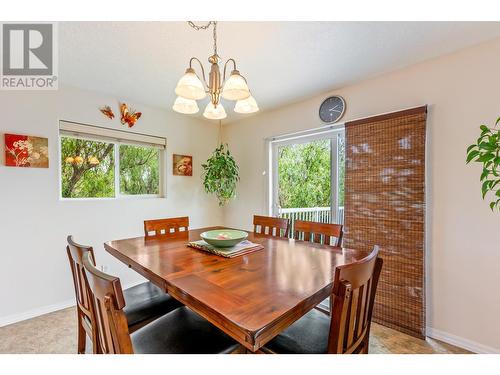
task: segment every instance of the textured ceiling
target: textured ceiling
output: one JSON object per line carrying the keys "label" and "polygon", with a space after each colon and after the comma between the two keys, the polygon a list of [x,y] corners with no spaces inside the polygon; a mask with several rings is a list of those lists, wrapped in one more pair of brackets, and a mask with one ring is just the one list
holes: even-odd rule
{"label": "textured ceiling", "polygon": [[[254,96],[263,110],[274,108],[336,88],[495,38],[500,36],[500,22],[473,22],[218,22],[219,55],[223,58],[235,57],[240,71],[247,79]],[[114,95],[149,105],[171,109],[175,97],[174,87],[186,68],[190,57],[197,56],[208,66],[206,59],[212,52],[212,31],[195,31],[184,22],[62,22],[59,26],[59,74],[61,83]],[[233,104],[226,106],[229,120],[238,118],[232,110]]]}

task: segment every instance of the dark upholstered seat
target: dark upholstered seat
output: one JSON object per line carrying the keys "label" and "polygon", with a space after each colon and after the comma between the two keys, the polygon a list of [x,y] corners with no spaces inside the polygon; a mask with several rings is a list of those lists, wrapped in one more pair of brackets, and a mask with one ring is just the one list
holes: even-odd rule
{"label": "dark upholstered seat", "polygon": [[177,353],[229,353],[239,348],[239,344],[213,325],[184,306],[179,307],[130,334],[127,319],[123,310],[126,303],[119,278],[107,274],[96,268],[90,253],[86,252],[82,258],[84,277],[91,299],[95,320],[96,334],[99,344],[99,353],[108,354],[159,353]]}
{"label": "dark upholstered seat", "polygon": [[278,354],[323,354],[327,353],[330,324],[330,318],[320,311],[313,309],[272,340],[265,345],[266,348]]}
{"label": "dark upholstered seat", "polygon": [[142,354],[203,354],[230,353],[236,349],[239,345],[234,340],[204,319],[186,307],[180,307],[131,334],[132,343],[135,353]]}
{"label": "dark upholstered seat", "polygon": [[126,305],[124,309],[123,309],[126,316],[129,327],[132,327],[138,324],[155,319],[183,305],[165,292],[150,282],[145,282],[135,286],[124,290],[124,294]]}

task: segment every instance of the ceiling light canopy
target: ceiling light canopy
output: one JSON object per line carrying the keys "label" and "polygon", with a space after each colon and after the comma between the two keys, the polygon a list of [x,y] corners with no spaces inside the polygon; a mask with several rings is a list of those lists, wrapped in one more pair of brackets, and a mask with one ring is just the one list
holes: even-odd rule
{"label": "ceiling light canopy", "polygon": [[[216,21],[211,21],[205,25],[199,26],[190,21],[188,24],[196,30],[206,30],[213,24],[214,54],[207,59],[211,64],[207,82],[203,65],[198,58],[192,57],[189,62],[189,66],[175,88],[175,92],[178,96],[173,106],[174,111],[185,114],[190,114],[197,113],[199,109],[196,100],[205,99],[207,92],[210,98],[210,103],[207,105],[203,114],[205,118],[218,120],[228,117],[220,101],[221,97],[227,100],[236,101],[235,112],[246,114],[255,112],[259,110],[255,99],[252,97],[245,78],[240,73],[237,69],[235,60],[230,58],[224,63],[222,76],[219,64],[221,61],[217,53]],[[203,81],[198,77],[192,65],[193,61],[197,61],[201,69],[202,77]],[[226,69],[229,62],[233,65],[233,69],[226,81]]]}

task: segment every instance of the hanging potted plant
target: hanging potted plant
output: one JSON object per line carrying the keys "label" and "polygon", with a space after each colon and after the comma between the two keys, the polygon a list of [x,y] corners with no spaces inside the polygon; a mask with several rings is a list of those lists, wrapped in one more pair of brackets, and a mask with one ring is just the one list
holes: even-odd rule
{"label": "hanging potted plant", "polygon": [[239,169],[233,157],[230,153],[228,146],[221,143],[215,150],[205,164],[202,164],[203,172],[203,183],[205,191],[210,194],[215,194],[219,202],[219,206],[223,206],[236,196],[236,186],[239,179]]}
{"label": "hanging potted plant", "polygon": [[497,126],[500,122],[500,118],[498,118],[495,125],[495,129],[489,128],[485,125],[480,126],[481,133],[476,143],[469,146],[467,150],[467,157],[466,162],[470,163],[471,161],[481,163],[483,168],[480,178],[482,185],[482,196],[484,200],[489,191],[491,198],[490,207],[493,212],[497,207],[500,211],[500,129],[496,129]]}

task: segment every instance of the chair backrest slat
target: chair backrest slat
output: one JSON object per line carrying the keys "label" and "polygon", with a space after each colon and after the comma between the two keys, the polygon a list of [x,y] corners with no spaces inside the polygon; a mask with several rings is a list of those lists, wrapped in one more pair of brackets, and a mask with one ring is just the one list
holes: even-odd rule
{"label": "chair backrest slat", "polygon": [[88,254],[84,254],[83,258],[84,272],[84,276],[91,292],[94,309],[99,342],[102,353],[107,354],[133,354],[133,349],[126,317],[123,311],[125,304],[122,287],[119,278],[104,273],[100,271],[95,267]]}
{"label": "chair backrest slat", "polygon": [[71,235],[67,237],[67,246],[66,248],[71,270],[75,292],[77,310],[78,348],[78,352],[82,354],[85,350],[85,334],[89,336],[92,342],[93,353],[99,353],[100,351],[97,341],[97,331],[93,308],[92,298],[84,273],[83,258],[87,253],[90,261],[95,265],[95,261],[94,252],[92,247],[79,244],[74,241]]}
{"label": "chair backrest slat", "polygon": [[263,234],[276,237],[288,237],[289,225],[289,219],[254,215],[253,222],[254,228],[254,232],[258,234]]}
{"label": "chair backrest slat", "polygon": [[144,220],[144,227],[145,237],[162,236],[168,237],[172,237],[176,236],[181,232],[187,232],[189,227],[189,217],[178,217],[174,218],[170,218],[151,220]]}
{"label": "chair backrest slat", "polygon": [[333,303],[328,349],[329,353],[368,353],[370,327],[377,285],[383,263],[381,258],[378,258],[378,246],[375,246],[372,252],[365,258],[357,262],[337,267],[335,271],[333,291],[331,296]]}
{"label": "chair backrest slat", "polygon": [[91,318],[90,313],[89,297],[87,293],[87,288],[84,283],[83,274],[83,256],[86,252],[90,254],[90,260],[95,264],[94,252],[92,247],[78,244],[73,240],[72,236],[67,236],[67,253],[72,273],[77,305],[89,319]]}
{"label": "chair backrest slat", "polygon": [[320,223],[308,221],[296,220],[294,223],[294,238],[297,240],[312,241],[316,243],[336,246],[340,246],[341,244],[343,233],[343,226],[339,224]]}

